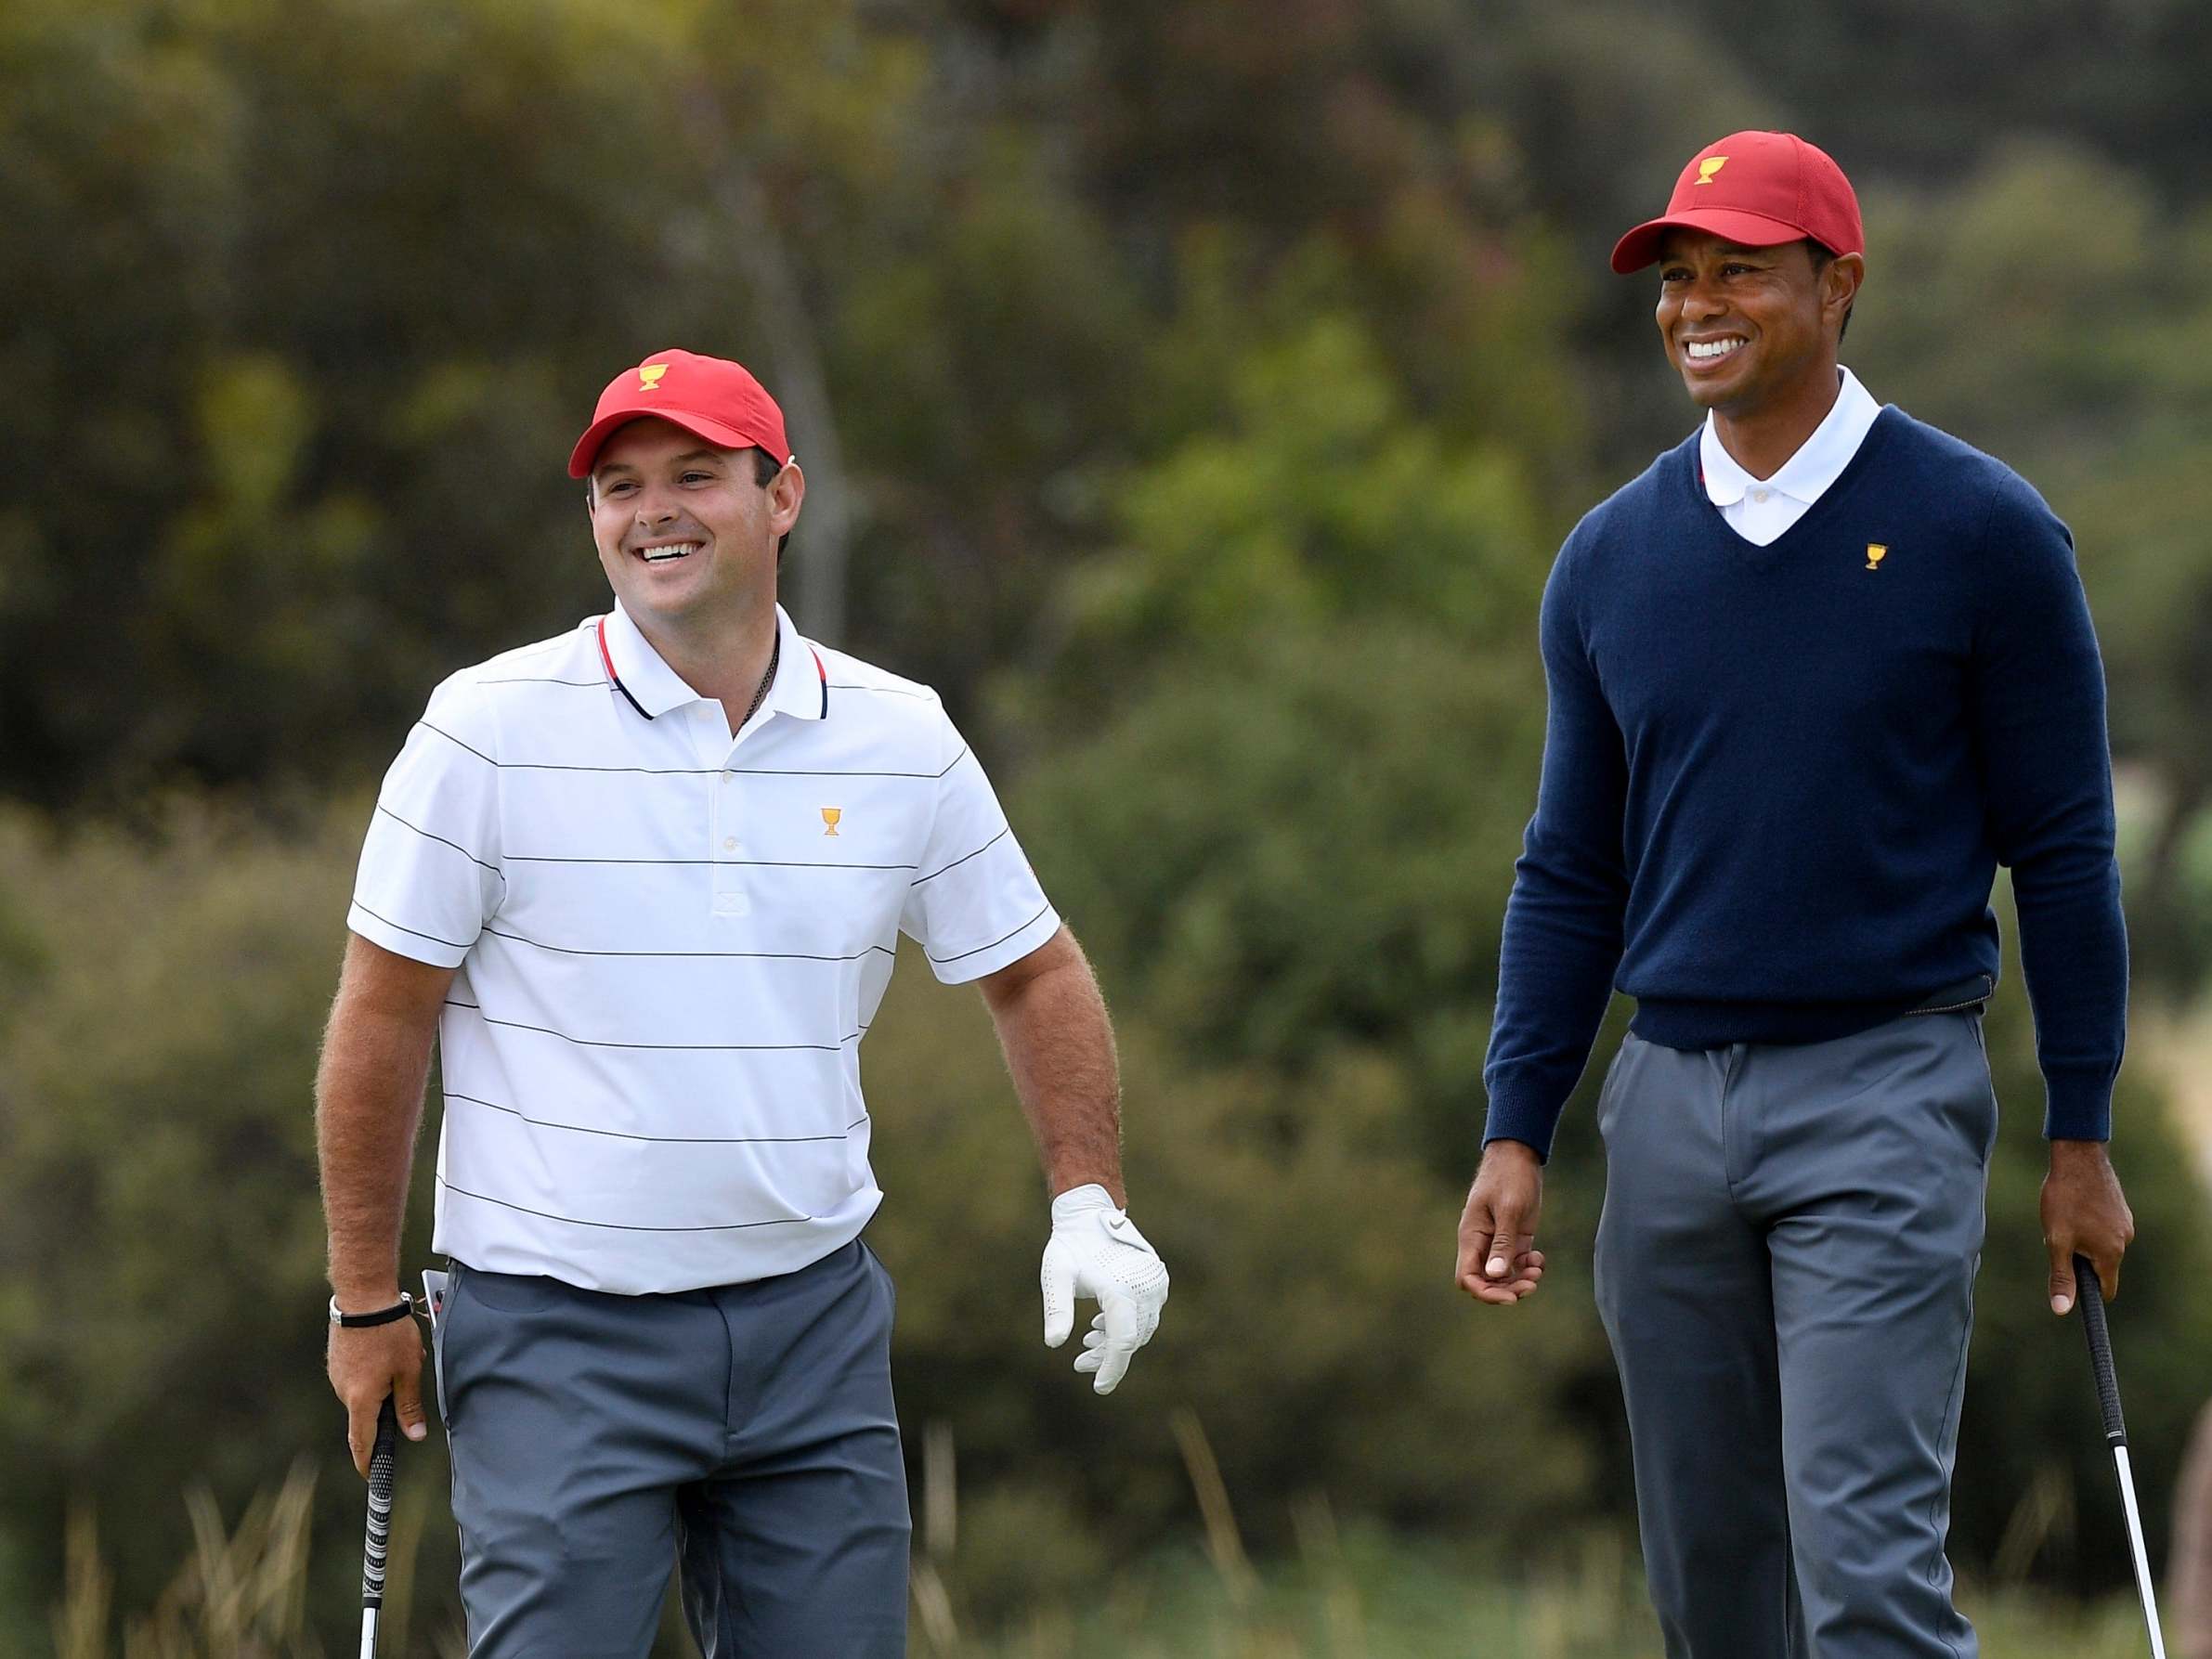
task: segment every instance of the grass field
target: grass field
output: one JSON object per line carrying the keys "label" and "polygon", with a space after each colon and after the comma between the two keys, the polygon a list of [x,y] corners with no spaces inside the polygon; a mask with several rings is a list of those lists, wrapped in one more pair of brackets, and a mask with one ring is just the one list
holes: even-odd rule
{"label": "grass field", "polygon": [[[1632,1562],[1618,1547],[1593,1546],[1579,1571],[1513,1585],[1467,1563],[1477,1551],[1408,1546],[1368,1533],[1281,1568],[1226,1573],[1195,1553],[1167,1556],[1103,1585],[1095,1604],[1036,1611],[995,1637],[975,1640],[932,1621],[918,1597],[913,1652],[940,1659],[1660,1659],[1660,1640]],[[2130,1601],[2088,1608],[2048,1601],[2024,1590],[1992,1591],[1969,1585],[1959,1599],[1980,1631],[1984,1653],[2007,1659],[2137,1659],[2148,1650],[2139,1614]]]}
{"label": "grass field", "polygon": [[[1369,1526],[1338,1529],[1323,1509],[1302,1514],[1295,1559],[1254,1566],[1230,1534],[1216,1530],[1209,1549],[1176,1544],[1051,1605],[1020,1608],[981,1631],[964,1620],[957,1566],[917,1557],[910,1651],[918,1659],[1656,1659],[1661,1651],[1631,1549],[1622,1539],[1596,1534],[1582,1545],[1570,1570],[1524,1574],[1479,1542],[1412,1541]],[[71,1586],[53,1625],[59,1659],[324,1659],[306,1627],[307,1482],[298,1479],[228,1532],[204,1509],[195,1515],[202,1544],[162,1609],[117,1632],[89,1536],[78,1538]],[[2148,1649],[2131,1600],[2086,1608],[2015,1589],[1967,1587],[1960,1596],[1992,1659],[2137,1659]],[[408,1617],[407,1603],[430,1601],[429,1586],[410,1587],[423,1514],[395,1536],[395,1591],[383,1652],[392,1659],[460,1659],[459,1630]],[[655,1659],[696,1659],[696,1650],[670,1618]]]}

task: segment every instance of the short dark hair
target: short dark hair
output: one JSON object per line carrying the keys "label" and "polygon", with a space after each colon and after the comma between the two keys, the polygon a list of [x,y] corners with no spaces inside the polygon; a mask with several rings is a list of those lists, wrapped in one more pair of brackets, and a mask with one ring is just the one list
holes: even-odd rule
{"label": "short dark hair", "polygon": [[[1816,279],[1836,256],[1834,252],[1815,239],[1805,238],[1804,241]],[[1839,343],[1847,332],[1852,310],[1855,305],[1855,298],[1852,307],[1847,307],[1839,334]]]}

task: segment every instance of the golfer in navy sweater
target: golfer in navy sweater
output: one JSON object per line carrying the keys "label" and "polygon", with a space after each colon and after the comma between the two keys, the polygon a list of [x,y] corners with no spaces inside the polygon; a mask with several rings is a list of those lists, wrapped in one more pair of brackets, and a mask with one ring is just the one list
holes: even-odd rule
{"label": "golfer in navy sweater", "polygon": [[1945,1536],[1996,1109],[1980,1024],[2000,962],[1990,893],[1997,865],[2010,868],[2046,1089],[2050,1170],[2041,1199],[2054,1313],[2072,1305],[2072,1252],[2089,1255],[2109,1296],[2134,1225],[2103,1147],[2124,1035],[2127,977],[2100,659],[2066,526],[2002,463],[1868,395],[1837,356],[1866,266],[1856,197],[1830,158],[1790,134],[1737,133],[1691,159],[1662,217],[1631,230],[1612,254],[1620,273],[1658,265],[1658,328],[1704,425],[1581,522],[1560,552],[1541,609],[1550,712],[1541,784],[1505,921],[1484,1153],[1459,1232],[1458,1282],[1480,1302],[1507,1306],[1539,1288],[1542,1164],[1616,986],[1637,1008],[1598,1106],[1608,1171],[1594,1279],[1626,1397],[1648,1585],[1674,1659],[1973,1659],[1976,1637],[1953,1606]]}

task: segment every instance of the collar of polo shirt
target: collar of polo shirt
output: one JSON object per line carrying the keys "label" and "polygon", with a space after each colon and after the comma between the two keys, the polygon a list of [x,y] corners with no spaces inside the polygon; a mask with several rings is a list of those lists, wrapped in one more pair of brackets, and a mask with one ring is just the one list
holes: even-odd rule
{"label": "collar of polo shirt", "polygon": [[1840,369],[1840,392],[1828,413],[1790,459],[1767,480],[1756,480],[1728,453],[1719,438],[1714,416],[1709,411],[1700,437],[1700,460],[1706,493],[1715,508],[1733,507],[1755,487],[1807,504],[1816,501],[1849,465],[1881,408],[1848,368]]}
{"label": "collar of polo shirt", "polygon": [[[605,618],[605,638],[606,650],[622,686],[644,713],[656,719],[679,706],[705,700],[666,663],[618,602]],[[826,678],[817,656],[801,638],[781,604],[775,610],[781,647],[775,678],[763,707],[808,720],[823,719],[827,711]]]}

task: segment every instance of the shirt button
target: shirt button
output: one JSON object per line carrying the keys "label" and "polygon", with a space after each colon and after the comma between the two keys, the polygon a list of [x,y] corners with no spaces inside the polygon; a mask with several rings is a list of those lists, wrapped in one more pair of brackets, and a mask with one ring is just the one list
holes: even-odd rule
{"label": "shirt button", "polygon": [[738,844],[737,839],[734,836],[725,836],[722,843],[724,850],[736,850]]}
{"label": "shirt button", "polygon": [[1769,499],[1770,492],[1764,489],[1755,489],[1750,492],[1753,502],[1763,503]]}

